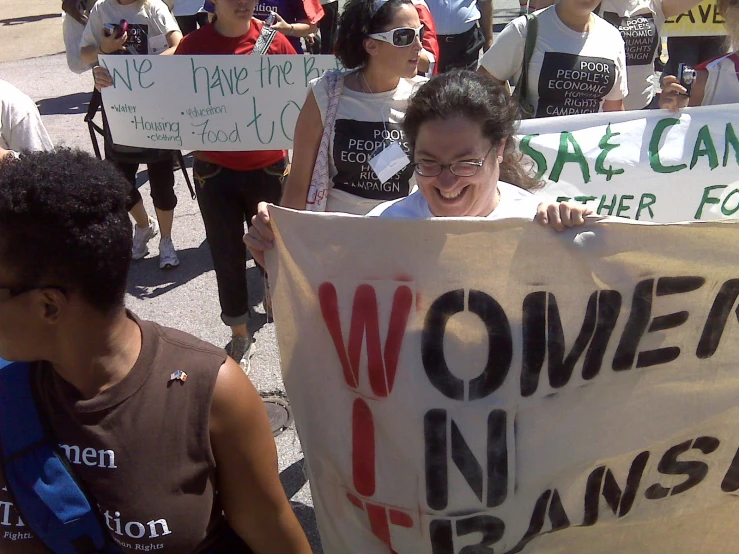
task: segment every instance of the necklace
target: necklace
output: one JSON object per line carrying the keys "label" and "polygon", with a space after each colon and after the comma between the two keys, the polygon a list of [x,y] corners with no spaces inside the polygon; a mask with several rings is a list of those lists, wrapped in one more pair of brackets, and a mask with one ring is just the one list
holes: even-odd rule
{"label": "necklace", "polygon": [[[359,76],[357,79],[359,85],[362,90],[362,92],[367,92],[371,94],[374,94],[369,84],[363,71],[360,70],[359,74],[358,74],[364,82],[364,85],[359,81]],[[367,89],[366,91],[364,86],[365,84]]]}

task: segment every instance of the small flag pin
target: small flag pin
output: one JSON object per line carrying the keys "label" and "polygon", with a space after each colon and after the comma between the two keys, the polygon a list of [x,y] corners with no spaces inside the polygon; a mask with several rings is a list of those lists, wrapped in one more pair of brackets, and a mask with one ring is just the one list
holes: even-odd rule
{"label": "small flag pin", "polygon": [[177,380],[184,382],[182,383],[186,382],[187,378],[187,374],[183,371],[182,370],[178,370],[170,374],[170,381]]}

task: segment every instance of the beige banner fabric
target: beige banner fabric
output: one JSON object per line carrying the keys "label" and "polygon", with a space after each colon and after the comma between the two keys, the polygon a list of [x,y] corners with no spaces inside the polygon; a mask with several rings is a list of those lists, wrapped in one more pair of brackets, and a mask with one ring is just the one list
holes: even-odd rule
{"label": "beige banner fabric", "polygon": [[277,245],[267,258],[285,384],[304,449],[324,551],[328,554],[455,554],[548,553],[587,554],[732,553],[737,551],[739,501],[739,310],[739,225],[727,222],[656,225],[605,220],[559,234],[525,220],[490,221],[474,219],[390,220],[272,209]]}

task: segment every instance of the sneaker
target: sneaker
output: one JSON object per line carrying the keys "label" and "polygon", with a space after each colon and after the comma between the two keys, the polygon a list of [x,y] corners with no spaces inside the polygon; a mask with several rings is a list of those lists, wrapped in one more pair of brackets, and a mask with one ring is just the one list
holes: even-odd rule
{"label": "sneaker", "polygon": [[132,252],[132,259],[137,260],[145,257],[149,252],[147,243],[158,234],[159,230],[157,222],[150,219],[148,227],[139,227],[138,225],[134,225],[135,229],[134,234]]}
{"label": "sneaker", "polygon": [[159,247],[159,269],[170,269],[178,266],[180,262],[173,244],[171,237],[166,237],[162,236],[160,240]]}
{"label": "sneaker", "polygon": [[250,360],[254,355],[256,351],[255,344],[251,341],[251,337],[232,337],[231,341],[230,341],[225,348],[228,355],[238,363],[246,375],[249,375],[251,369]]}

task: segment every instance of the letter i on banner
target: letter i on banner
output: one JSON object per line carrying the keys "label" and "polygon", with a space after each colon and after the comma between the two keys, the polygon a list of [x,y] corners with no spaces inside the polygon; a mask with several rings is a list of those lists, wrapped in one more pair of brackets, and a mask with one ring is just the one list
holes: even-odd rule
{"label": "letter i on banner", "polygon": [[[319,287],[318,294],[323,318],[335,346],[342,368],[344,380],[349,388],[358,393],[360,388],[360,368],[362,345],[366,345],[368,378],[372,392],[380,401],[392,394],[402,344],[413,300],[413,293],[407,285],[398,286],[394,294],[388,329],[383,351],[380,335],[378,302],[375,288],[368,284],[360,284],[355,292],[352,308],[348,345],[344,342],[336,287],[330,283],[324,283]],[[352,471],[354,488],[359,495],[368,499],[376,493],[376,460],[375,425],[371,408],[364,398],[358,397],[354,400],[352,412]],[[354,506],[367,513],[372,533],[392,550],[389,524],[408,528],[413,527],[413,519],[401,510],[374,504],[348,492],[347,497]]]}

